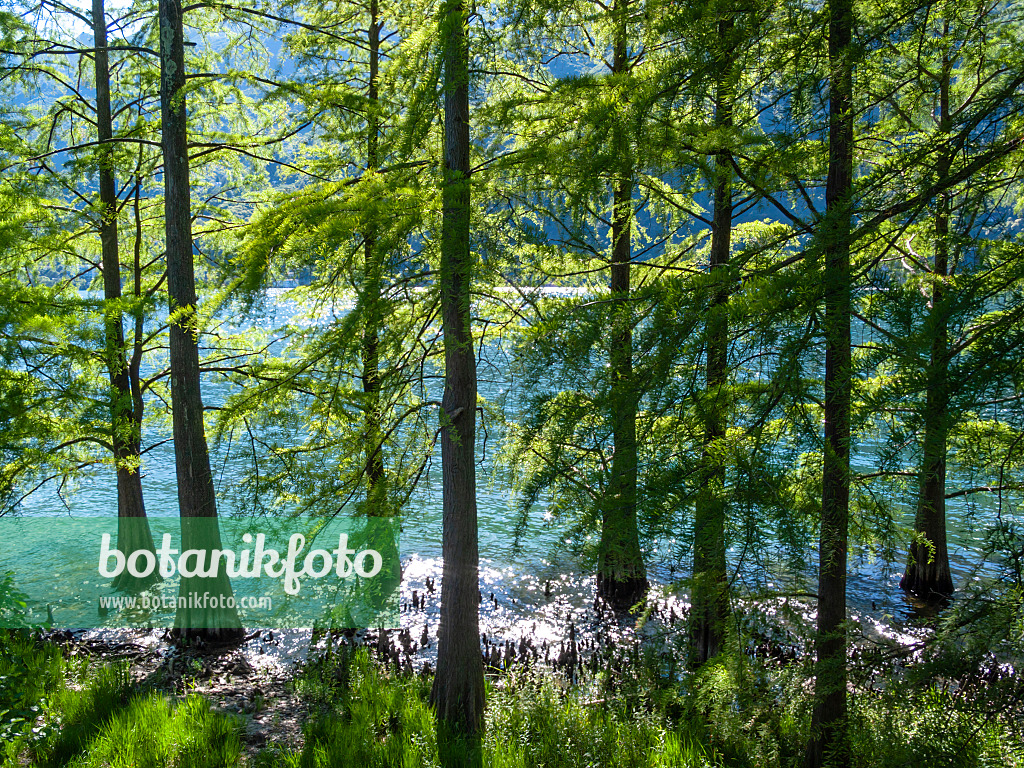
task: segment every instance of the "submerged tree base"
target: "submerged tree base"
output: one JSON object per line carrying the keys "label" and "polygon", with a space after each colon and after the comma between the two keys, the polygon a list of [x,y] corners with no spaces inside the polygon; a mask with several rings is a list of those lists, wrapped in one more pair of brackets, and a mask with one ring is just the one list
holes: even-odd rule
{"label": "submerged tree base", "polygon": [[187,646],[199,643],[211,645],[222,645],[226,646],[239,644],[245,639],[246,635],[244,628],[238,627],[223,627],[221,628],[174,628],[170,630],[170,637],[178,645]]}
{"label": "submerged tree base", "polygon": [[[136,516],[119,515],[118,524],[117,549],[127,557],[136,551],[143,550],[152,553],[155,562],[155,545],[147,517],[143,514]],[[141,577],[132,575],[128,568],[124,568],[113,580],[111,586],[116,590],[134,593],[143,591],[153,585],[162,581],[159,571],[155,570],[147,576]]]}
{"label": "submerged tree base", "polygon": [[597,596],[606,602],[616,611],[624,611],[645,600],[649,587],[649,581],[644,577],[617,578],[597,573]]}
{"label": "submerged tree base", "polygon": [[911,551],[910,561],[900,582],[900,588],[920,599],[929,603],[946,604],[954,592],[954,588],[948,563],[943,566],[935,562],[929,562],[929,553],[925,547],[914,546]]}
{"label": "submerged tree base", "polygon": [[[198,642],[221,645],[236,644],[244,639],[245,633],[234,605],[234,601],[230,582],[223,574],[216,578],[186,578],[181,580],[179,591],[179,600],[174,627],[170,633],[175,642],[186,645]],[[230,601],[231,608],[224,605]]]}

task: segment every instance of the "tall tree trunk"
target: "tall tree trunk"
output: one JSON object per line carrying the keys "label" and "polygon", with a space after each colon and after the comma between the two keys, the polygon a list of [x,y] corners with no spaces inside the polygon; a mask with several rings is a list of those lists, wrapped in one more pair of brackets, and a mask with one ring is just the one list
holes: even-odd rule
{"label": "tall tree trunk", "polygon": [[[732,159],[730,150],[723,148],[716,153],[714,161],[714,203],[710,257],[710,273],[715,282],[707,316],[706,400],[704,454],[706,484],[697,499],[695,514],[692,605],[690,615],[690,630],[693,647],[693,663],[699,666],[722,650],[729,607],[725,549],[725,467],[714,445],[725,437],[728,369],[728,320],[726,312],[730,291],[726,278],[730,258],[732,215]],[[715,105],[715,127],[720,134],[728,131],[733,125],[732,48],[728,41],[733,29],[733,19],[727,18],[718,22],[718,35],[721,48],[717,65]]]}
{"label": "tall tree trunk", "polygon": [[[361,343],[365,449],[366,511],[369,517],[386,517],[392,514],[388,501],[383,449],[379,361],[379,344],[383,326],[382,295],[383,254],[378,244],[376,220],[369,219],[364,234],[364,259],[363,292],[364,314]],[[373,173],[379,168],[378,139],[380,128],[378,86],[378,78],[381,23],[378,0],[370,0],[368,36],[369,70],[367,97],[367,173]],[[382,554],[385,562],[397,562],[401,559],[397,527],[371,527],[370,546]],[[368,596],[371,605],[383,607],[400,583],[400,573],[396,573],[393,580],[382,581],[376,587],[378,596]]]}
{"label": "tall tree trunk", "polygon": [[135,182],[133,198],[133,215],[135,227],[135,234],[133,252],[133,277],[132,294],[134,298],[133,318],[134,324],[132,351],[128,365],[128,372],[135,422],[141,425],[144,413],[144,403],[142,390],[141,364],[144,351],[145,329],[145,310],[143,302],[142,273],[142,247],[143,231],[141,197],[143,150],[140,146],[135,173]]}
{"label": "tall tree trunk", "polygon": [[[170,355],[172,414],[178,497],[182,531],[182,550],[221,548],[213,481],[204,429],[200,379],[197,314],[190,207],[189,164],[187,141],[183,26],[181,0],[159,0],[163,169],[165,185],[165,220],[167,275],[170,315]],[[230,583],[222,569],[216,578],[181,578],[175,632],[181,636],[223,641],[239,639],[243,633],[235,608],[198,606],[189,597],[208,591],[215,596],[233,597]]]}
{"label": "tall tree trunk", "polygon": [[[954,592],[948,556],[945,510],[948,386],[948,312],[945,303],[945,279],[948,275],[948,244],[950,201],[949,192],[943,192],[937,202],[934,220],[935,238],[931,303],[927,321],[932,337],[926,380],[927,386],[924,420],[923,456],[920,475],[921,487],[915,522],[916,539],[910,545],[906,569],[900,584],[901,588],[927,600],[942,601]],[[948,134],[951,128],[949,96],[950,78],[950,60],[947,52],[944,56],[941,71],[938,125],[941,134]],[[940,179],[948,176],[951,160],[948,150],[943,148],[938,160],[937,173]],[[948,35],[948,21],[944,32]]]}
{"label": "tall tree trunk", "polygon": [[[379,336],[382,325],[381,301],[382,267],[382,255],[378,252],[376,223],[370,221],[364,233],[364,279],[363,284],[365,312],[363,325],[361,351],[362,357],[362,382],[365,399],[364,427],[366,448],[365,469],[369,515],[385,514],[385,474],[381,431],[379,353]],[[379,118],[378,111],[378,80],[380,23],[378,19],[378,0],[370,1],[367,141],[367,172],[374,172],[379,168],[378,149]]]}
{"label": "tall tree trunk", "polygon": [[[612,249],[610,288],[613,301],[612,329],[609,359],[611,377],[612,429],[614,450],[607,494],[602,508],[602,524],[598,554],[597,593],[616,608],[627,608],[643,599],[648,588],[645,566],[640,548],[637,521],[637,483],[638,471],[636,421],[638,404],[632,366],[632,309],[630,297],[632,190],[632,166],[625,137],[620,128],[617,133],[620,173],[613,190]],[[617,29],[613,55],[613,74],[628,73],[626,29],[627,0],[617,0],[613,10]]]}
{"label": "tall tree trunk", "polygon": [[[118,501],[118,548],[125,554],[142,549],[155,550],[154,544],[146,516],[141,479],[141,409],[135,408],[129,369],[125,357],[125,342],[120,304],[122,293],[117,216],[117,198],[112,155],[112,144],[103,145],[113,139],[105,10],[103,0],[93,0],[92,10],[95,51],[96,113],[99,165],[100,231],[105,308],[105,336],[106,358],[111,391],[111,439],[116,469]],[[113,582],[114,588],[134,590],[143,588],[160,579],[158,572],[144,579],[135,578],[125,569]]]}
{"label": "tall tree trunk", "polygon": [[809,768],[826,765],[842,768],[850,764],[846,727],[847,695],[846,577],[848,537],[850,465],[851,353],[851,251],[853,154],[852,38],[854,19],[852,0],[831,0],[828,50],[830,70],[829,128],[829,163],[826,190],[826,213],[821,240],[824,247],[825,337],[825,435],[819,557],[815,702],[805,764]]}
{"label": "tall tree trunk", "polygon": [[478,533],[475,482],[475,422],[477,387],[475,357],[471,331],[470,287],[473,268],[470,249],[470,199],[469,98],[467,16],[462,0],[446,0],[441,18],[441,37],[444,48],[444,172],[442,196],[441,270],[440,281],[445,358],[445,386],[440,414],[443,486],[443,565],[437,670],[430,698],[438,718],[438,735],[446,765],[481,766],[480,735],[483,729],[484,691],[483,668],[479,639]]}

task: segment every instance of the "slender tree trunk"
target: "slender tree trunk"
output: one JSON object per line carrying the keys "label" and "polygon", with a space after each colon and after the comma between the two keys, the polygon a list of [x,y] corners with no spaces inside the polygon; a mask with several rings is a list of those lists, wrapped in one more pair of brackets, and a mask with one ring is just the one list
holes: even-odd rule
{"label": "slender tree trunk", "polygon": [[[598,555],[597,594],[617,608],[627,608],[643,599],[648,588],[645,566],[640,548],[637,521],[637,485],[638,469],[636,423],[638,404],[632,366],[632,311],[630,299],[631,229],[633,184],[629,149],[620,129],[618,133],[621,174],[613,188],[612,249],[610,288],[613,300],[612,332],[609,353],[610,372],[612,377],[612,430],[614,450],[608,489],[602,511],[602,524]],[[617,30],[613,56],[613,75],[628,72],[625,16],[628,0],[618,0],[612,12],[616,17]]]}
{"label": "slender tree trunk", "polygon": [[[117,196],[113,169],[112,146],[102,146],[113,138],[111,111],[106,19],[103,0],[93,0],[92,10],[95,47],[96,107],[97,137],[100,143],[99,162],[100,233],[105,306],[105,333],[106,357],[111,390],[111,439],[116,469],[118,500],[118,548],[126,553],[143,549],[154,550],[154,544],[146,517],[141,479],[141,414],[134,406],[129,368],[125,359],[125,342],[120,304],[122,294],[117,216]],[[158,572],[145,579],[134,578],[126,570],[112,582],[116,589],[140,589],[160,579]]]}
{"label": "slender tree trunk", "polygon": [[[179,507],[182,526],[182,550],[221,548],[215,494],[204,427],[200,380],[197,311],[191,224],[184,57],[181,0],[159,0],[163,168],[165,187],[165,221],[167,274],[170,314],[170,354],[172,415]],[[233,597],[230,583],[221,569],[217,578],[181,578],[175,629],[180,636],[225,641],[239,639],[243,633],[235,608],[195,606],[189,598],[194,593]]]}
{"label": "slender tree trunk", "polygon": [[[364,292],[365,314],[361,347],[362,361],[362,382],[365,399],[364,427],[366,447],[365,470],[369,515],[385,514],[385,474],[381,433],[379,351],[379,336],[382,324],[381,302],[382,256],[378,251],[375,222],[369,222],[364,235]],[[378,0],[370,0],[368,109],[367,130],[367,172],[375,172],[379,166],[378,151],[379,118],[378,113],[378,80],[380,23],[378,17]]]}
{"label": "slender tree trunk", "polygon": [[[934,221],[935,237],[931,304],[927,322],[933,335],[928,366],[920,495],[915,520],[915,532],[918,538],[910,546],[907,565],[900,587],[922,598],[941,602],[954,592],[948,556],[945,511],[948,387],[948,324],[944,281],[948,274],[949,193],[944,191],[938,199]],[[946,53],[940,80],[939,131],[947,135],[952,127],[949,111],[950,63]],[[944,148],[938,160],[938,173],[940,178],[948,176],[952,158]]]}
{"label": "slender tree trunk", "polygon": [[144,413],[144,403],[142,391],[141,363],[144,352],[144,334],[145,312],[143,304],[142,273],[142,242],[143,234],[141,200],[141,183],[142,149],[140,146],[135,177],[136,181],[133,198],[133,209],[135,229],[135,238],[133,250],[133,290],[134,304],[133,314],[134,328],[132,350],[128,366],[128,372],[135,422],[141,425]]}
{"label": "slender tree trunk", "polygon": [[[714,203],[710,257],[710,274],[716,281],[707,316],[707,397],[705,419],[704,454],[707,481],[696,502],[693,567],[694,581],[690,622],[694,664],[699,666],[722,650],[729,608],[725,548],[725,466],[714,445],[725,437],[727,424],[725,413],[728,377],[728,320],[726,312],[730,291],[726,278],[730,259],[732,216],[732,159],[729,149],[722,149],[714,157]],[[722,49],[719,56],[715,103],[715,127],[720,132],[729,130],[733,125],[732,50],[728,42],[733,26],[731,18],[719,20],[718,35]]]}
{"label": "slender tree trunk", "polygon": [[484,693],[483,667],[479,641],[478,533],[475,482],[475,422],[477,387],[475,357],[471,331],[470,287],[473,268],[470,247],[470,207],[469,98],[467,16],[462,0],[446,0],[441,17],[441,37],[444,48],[444,174],[442,196],[441,271],[440,280],[445,357],[445,386],[440,417],[443,484],[443,564],[437,669],[431,695],[438,721],[438,736],[445,765],[481,766],[480,735],[483,729]]}
{"label": "slender tree trunk", "polygon": [[852,0],[830,0],[829,52],[830,74],[829,134],[829,165],[826,189],[826,213],[822,238],[825,260],[825,432],[822,509],[819,556],[818,610],[817,614],[815,702],[805,764],[808,768],[849,766],[849,755],[846,726],[847,704],[846,570],[848,545],[850,416],[851,400],[851,278],[850,261],[852,218],[853,133],[852,96],[852,35],[854,24]]}
{"label": "slender tree trunk", "polygon": [[[378,243],[376,222],[370,219],[364,233],[364,260],[363,291],[364,313],[361,344],[362,366],[362,380],[364,395],[365,472],[367,495],[367,514],[371,517],[386,517],[392,514],[388,501],[383,449],[379,359],[379,342],[383,328],[382,295],[383,254]],[[378,86],[378,78],[381,23],[378,0],[371,0],[369,8],[370,21],[368,31],[369,63],[367,129],[367,170],[370,174],[379,168],[378,141],[380,128]],[[384,528],[372,526],[371,547],[381,553],[385,562],[399,562],[400,554],[397,526]],[[393,580],[382,581],[377,587],[381,606],[390,598],[400,581],[400,573],[396,573]],[[368,596],[371,605],[377,605],[372,596]]]}

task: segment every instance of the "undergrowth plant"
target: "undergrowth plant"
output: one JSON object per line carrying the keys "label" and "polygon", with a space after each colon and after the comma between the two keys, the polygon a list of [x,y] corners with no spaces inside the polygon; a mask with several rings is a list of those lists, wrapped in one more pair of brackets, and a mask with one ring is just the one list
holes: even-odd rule
{"label": "undergrowth plant", "polygon": [[[307,712],[302,748],[291,749],[275,744],[248,758],[242,748],[243,717],[216,712],[199,694],[177,697],[134,681],[125,663],[64,656],[60,648],[21,631],[0,635],[0,727],[2,768],[26,766],[84,768],[224,768],[237,765],[292,768],[355,766],[362,768],[440,768],[429,674],[405,674],[372,658],[367,650],[342,646],[309,661],[295,676],[294,687]],[[811,684],[809,658],[785,662],[739,653],[737,643],[695,672],[669,667],[656,654],[637,653],[629,664],[598,665],[576,676],[575,684],[542,669],[520,667],[489,677],[483,765],[503,768],[800,768],[810,718]],[[948,650],[936,649],[903,668],[871,662],[871,681],[855,679],[849,725],[852,765],[879,768],[931,765],[956,768],[1024,768],[1024,749],[1015,674],[953,675],[962,672]]]}
{"label": "undergrowth plant", "polygon": [[[536,669],[515,669],[489,679],[483,761],[493,768],[579,768],[660,767],[800,768],[812,707],[809,659],[786,662],[752,658],[733,647],[695,672],[669,676],[656,656],[640,655],[628,669],[603,669],[585,674],[572,686],[556,675]],[[374,661],[365,650],[344,649],[308,665],[295,684],[312,712],[302,751],[265,753],[260,764],[311,768],[345,763],[362,766],[438,766],[433,715],[428,704],[430,677],[405,675]],[[1023,766],[1024,744],[1009,718],[991,717],[943,687],[940,680],[914,680],[892,667],[869,688],[855,691],[849,726],[853,765],[883,768],[930,765],[978,768]]]}
{"label": "undergrowth plant", "polygon": [[0,734],[3,738],[2,768],[20,768],[26,764],[46,768],[222,768],[239,765],[241,757],[241,719],[213,711],[206,699],[192,694],[177,702],[168,694],[141,686],[132,679],[126,662],[91,661],[86,657],[65,659],[60,648],[23,633],[13,632],[0,636]]}

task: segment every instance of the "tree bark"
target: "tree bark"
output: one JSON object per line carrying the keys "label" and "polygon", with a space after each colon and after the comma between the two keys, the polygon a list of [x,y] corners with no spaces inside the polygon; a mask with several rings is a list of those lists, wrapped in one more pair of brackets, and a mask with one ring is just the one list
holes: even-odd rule
{"label": "tree bark", "polygon": [[[165,220],[167,275],[170,315],[170,354],[172,415],[179,508],[182,524],[182,550],[221,548],[215,494],[204,428],[200,378],[196,295],[191,224],[182,9],[180,0],[159,0],[163,169],[165,186]],[[230,583],[222,569],[218,577],[181,579],[175,629],[177,635],[225,642],[242,638],[243,632],[235,608],[194,606],[189,595],[208,591],[216,596],[233,597]]]}
{"label": "tree bark", "polygon": [[[950,200],[949,192],[943,192],[937,200],[934,222],[935,234],[932,291],[927,323],[932,336],[926,379],[927,387],[924,420],[923,454],[920,474],[921,486],[915,521],[915,539],[910,545],[906,569],[900,587],[924,600],[942,602],[954,592],[948,556],[945,505],[948,391],[948,312],[945,302],[945,279],[948,275],[949,250],[948,245]],[[949,134],[951,127],[949,95],[951,65],[947,53],[943,59],[940,86],[938,127],[941,134]],[[940,180],[948,176],[952,158],[944,147],[939,155],[937,172]]]}
{"label": "tree bark", "polygon": [[846,569],[847,564],[850,468],[851,350],[851,278],[850,261],[852,218],[853,142],[852,37],[854,22],[852,0],[830,0],[828,49],[830,72],[829,126],[829,162],[826,189],[826,212],[821,240],[824,247],[825,337],[825,435],[819,557],[815,700],[810,737],[805,757],[806,768],[818,768],[826,765],[841,768],[850,765],[846,726],[847,700]]}
{"label": "tree bark", "polygon": [[468,70],[467,15],[462,0],[446,0],[441,17],[441,37],[444,48],[444,172],[442,198],[441,267],[440,281],[445,359],[445,385],[440,416],[443,486],[443,564],[437,669],[431,695],[438,721],[438,735],[446,765],[481,765],[480,736],[483,729],[484,692],[483,665],[479,642],[479,567],[475,469],[476,366],[470,322],[470,287],[473,268],[470,247],[469,83]]}
{"label": "tree bark", "polygon": [[[365,473],[366,477],[368,511],[370,515],[386,514],[385,475],[381,429],[379,357],[379,336],[383,321],[381,312],[382,256],[378,251],[376,223],[371,221],[367,225],[364,234],[364,301],[365,311],[361,344],[362,366],[362,382],[365,399],[364,427],[366,448]],[[375,172],[379,168],[378,147],[379,119],[378,112],[378,80],[380,23],[378,17],[378,0],[370,0],[369,47],[369,73],[367,99],[367,173]]]}
{"label": "tree bark", "polygon": [[[378,244],[376,221],[371,218],[367,222],[364,233],[364,270],[362,287],[364,310],[361,341],[362,383],[364,395],[364,419],[366,498],[366,514],[371,517],[386,517],[393,514],[388,502],[383,446],[379,359],[380,336],[383,331],[382,282],[384,259]],[[368,36],[369,72],[367,92],[367,174],[374,173],[379,167],[378,143],[380,131],[378,81],[381,23],[378,0],[370,0]],[[373,528],[372,548],[380,552],[386,562],[397,562],[401,559],[397,525],[389,528]],[[380,605],[384,605],[400,583],[400,573],[393,579],[378,584]]]}
{"label": "tree bark", "polygon": [[[696,500],[693,566],[693,591],[690,618],[693,664],[699,666],[722,650],[729,609],[725,546],[725,465],[716,455],[716,443],[725,437],[727,424],[725,414],[728,377],[728,320],[726,312],[730,291],[727,279],[731,245],[732,210],[732,155],[726,147],[716,153],[714,160],[714,191],[710,269],[714,285],[707,318],[706,392],[703,457],[706,483]],[[718,132],[727,132],[733,125],[732,48],[728,41],[733,29],[733,19],[727,18],[718,22],[720,51],[716,78],[715,127]]]}
{"label": "tree bark", "polygon": [[[113,169],[112,146],[113,130],[110,101],[110,80],[104,0],[92,0],[96,94],[96,116],[99,165],[98,182],[100,205],[99,226],[105,306],[105,348],[111,396],[111,440],[116,470],[118,501],[118,548],[127,554],[141,549],[156,550],[146,517],[140,470],[141,462],[141,409],[135,408],[129,367],[126,363],[122,312],[119,305],[122,293],[117,215],[117,195]],[[134,577],[125,570],[112,582],[115,589],[139,590],[160,579],[158,572],[143,580]]]}
{"label": "tree bark", "polygon": [[[630,299],[632,192],[632,165],[626,140],[620,128],[616,132],[621,171],[613,189],[612,242],[610,285],[613,307],[609,362],[612,379],[611,393],[613,454],[609,484],[602,511],[602,523],[598,554],[597,594],[618,609],[627,608],[642,600],[648,589],[644,560],[640,549],[637,516],[638,459],[636,429],[638,403],[632,365],[632,307]],[[612,74],[621,74],[629,71],[625,22],[628,0],[618,0],[613,9],[617,31],[614,43]]]}

